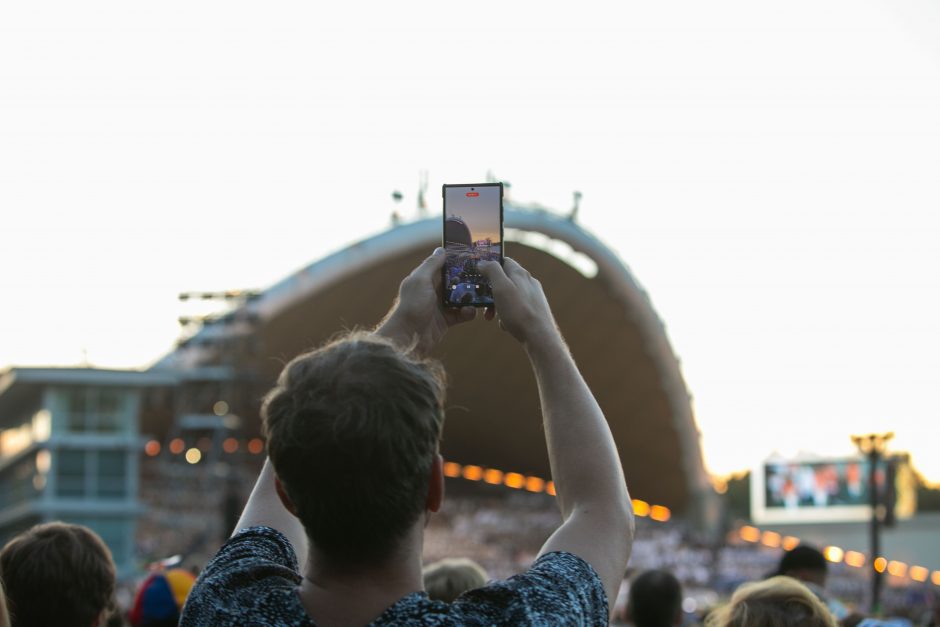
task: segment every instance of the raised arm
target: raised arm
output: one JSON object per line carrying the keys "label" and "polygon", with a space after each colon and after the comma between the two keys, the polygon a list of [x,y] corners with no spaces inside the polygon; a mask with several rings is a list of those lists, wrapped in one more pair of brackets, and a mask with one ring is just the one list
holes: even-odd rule
{"label": "raised arm", "polygon": [[566,551],[577,555],[592,565],[601,577],[610,606],[615,599],[631,552],[634,527],[633,514],[618,453],[605,417],[577,368],[555,323],[540,283],[515,261],[506,258],[505,269],[493,261],[480,266],[492,283],[500,325],[522,343],[530,359],[538,384],[549,458],[558,501],[564,522],[546,542],[540,553]]}

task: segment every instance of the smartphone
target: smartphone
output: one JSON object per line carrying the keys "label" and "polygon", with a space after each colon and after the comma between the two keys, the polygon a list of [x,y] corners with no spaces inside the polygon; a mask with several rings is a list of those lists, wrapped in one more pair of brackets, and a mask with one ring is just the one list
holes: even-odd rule
{"label": "smartphone", "polygon": [[491,260],[503,263],[503,183],[484,183],[464,185],[448,184],[443,185],[443,242],[446,258],[442,272],[443,304],[449,307],[461,307],[465,306],[484,307],[494,304],[491,285],[479,271],[477,265],[480,261]]}

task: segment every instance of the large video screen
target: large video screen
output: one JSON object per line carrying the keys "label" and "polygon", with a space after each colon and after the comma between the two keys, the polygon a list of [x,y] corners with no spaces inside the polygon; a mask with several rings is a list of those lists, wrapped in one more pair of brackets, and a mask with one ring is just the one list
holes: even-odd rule
{"label": "large video screen", "polygon": [[[793,461],[768,461],[753,472],[751,479],[751,514],[754,521],[760,523],[861,521],[870,519],[869,462],[862,458],[846,458]],[[882,462],[876,470],[876,484],[880,493],[884,493],[889,477],[892,482],[892,493],[899,506],[897,513],[902,516],[908,512],[907,482],[904,478],[904,464],[889,471],[888,462]]]}

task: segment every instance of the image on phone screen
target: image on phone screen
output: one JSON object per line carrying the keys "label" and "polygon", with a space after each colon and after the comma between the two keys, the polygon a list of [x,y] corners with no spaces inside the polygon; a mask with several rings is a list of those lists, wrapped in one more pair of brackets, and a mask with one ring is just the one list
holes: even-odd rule
{"label": "image on phone screen", "polygon": [[470,306],[485,307],[494,303],[490,284],[477,268],[478,263],[485,260],[503,262],[502,227],[502,183],[466,185],[444,185],[444,228],[443,239],[446,257],[443,273],[443,299],[445,305],[453,307]]}

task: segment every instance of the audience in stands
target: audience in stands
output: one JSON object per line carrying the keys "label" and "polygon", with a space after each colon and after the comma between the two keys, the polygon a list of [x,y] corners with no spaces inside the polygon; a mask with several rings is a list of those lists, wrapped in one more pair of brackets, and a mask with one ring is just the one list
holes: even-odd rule
{"label": "audience in stands", "polygon": [[782,576],[774,576],[766,580],[742,585],[734,594],[728,604],[711,613],[706,620],[706,627],[837,627],[837,621],[823,603],[804,585],[792,577]]}
{"label": "audience in stands", "polygon": [[110,552],[97,534],[83,526],[57,522],[35,526],[9,541],[0,552],[0,572],[6,592],[11,624],[15,627],[51,626],[62,627],[99,627],[105,624],[112,609],[116,575],[115,565]]}
{"label": "audience in stands", "polygon": [[423,569],[423,577],[425,589],[430,599],[451,603],[464,592],[484,586],[488,578],[485,570],[474,561],[466,558],[446,558],[428,565]]}
{"label": "audience in stands", "polygon": [[636,627],[671,627],[681,625],[683,620],[682,603],[682,588],[675,576],[665,570],[650,570],[639,575],[630,586],[626,615],[627,620]]}
{"label": "audience in stands", "polygon": [[[398,301],[374,334],[353,333],[290,362],[261,407],[269,456],[233,535],[202,572],[184,608],[181,625],[248,624],[403,624],[606,624],[609,619],[608,600],[615,598],[630,554],[634,523],[619,457],[604,416],[580,374],[558,330],[539,282],[514,261],[480,263],[479,269],[491,282],[502,328],[522,344],[532,365],[541,398],[544,428],[562,522],[541,549],[539,558],[525,573],[469,591],[450,604],[430,600],[423,591],[421,560],[424,531],[429,516],[440,509],[443,497],[443,461],[437,450],[443,423],[444,375],[441,365],[424,357],[451,326],[474,318],[474,308],[443,309],[440,274],[445,258],[440,248],[402,282]],[[483,318],[492,320],[497,312],[487,309]]]}

